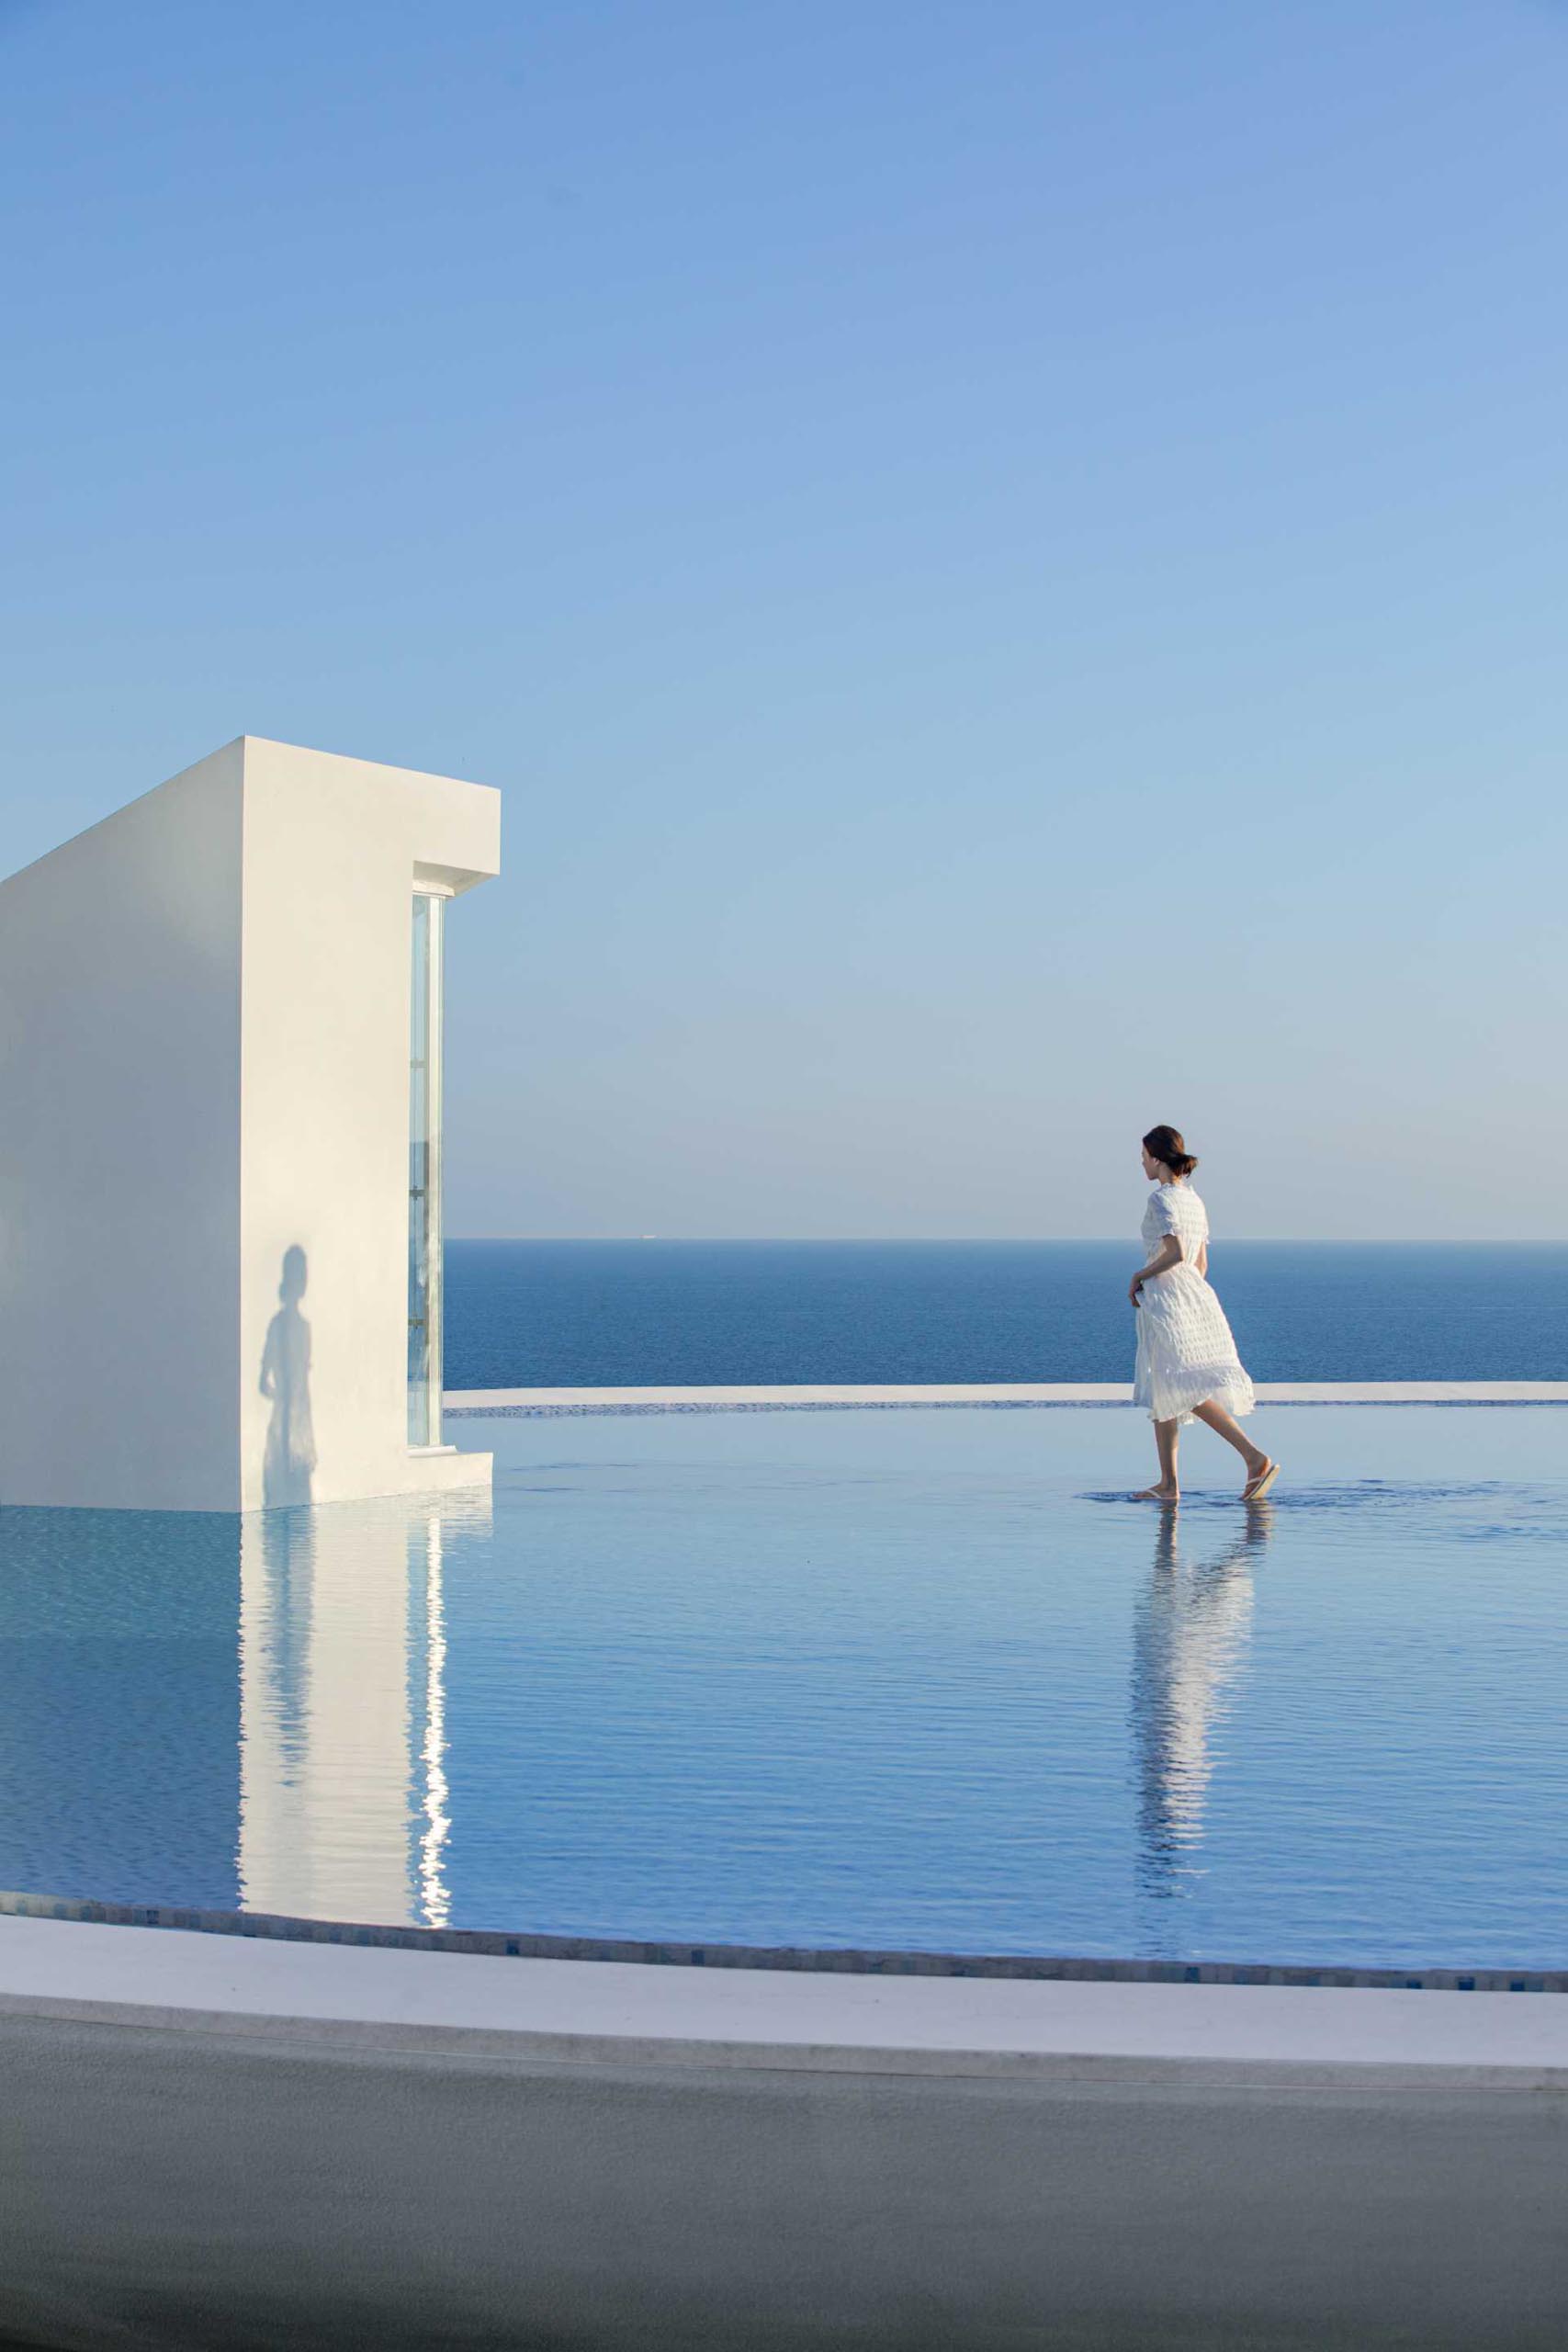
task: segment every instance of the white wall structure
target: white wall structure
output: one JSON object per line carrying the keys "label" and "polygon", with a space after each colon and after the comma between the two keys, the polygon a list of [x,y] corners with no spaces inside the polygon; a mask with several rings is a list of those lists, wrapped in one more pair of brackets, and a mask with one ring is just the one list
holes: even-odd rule
{"label": "white wall structure", "polygon": [[499,871],[499,794],[481,786],[243,737],[0,885],[0,1503],[232,1511],[488,1484],[491,1458],[439,1445],[439,1358],[429,1428],[418,1427],[410,1395],[411,1033],[415,894],[445,900]]}

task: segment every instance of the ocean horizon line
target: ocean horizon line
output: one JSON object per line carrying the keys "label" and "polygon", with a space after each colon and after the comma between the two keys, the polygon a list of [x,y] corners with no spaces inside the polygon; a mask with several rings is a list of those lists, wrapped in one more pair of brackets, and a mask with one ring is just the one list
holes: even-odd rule
{"label": "ocean horizon line", "polygon": [[[1121,1232],[1091,1236],[925,1234],[908,1236],[840,1234],[810,1237],[769,1235],[725,1236],[645,1233],[570,1234],[446,1234],[447,1245],[477,1243],[579,1246],[640,1246],[648,1244],[701,1247],[911,1247],[1124,1246],[1136,1249],[1136,1237]],[[1461,1247],[1509,1248],[1568,1247],[1563,1235],[1495,1236],[1472,1234],[1450,1236],[1386,1236],[1237,1235],[1226,1233],[1218,1247],[1423,1248]]]}

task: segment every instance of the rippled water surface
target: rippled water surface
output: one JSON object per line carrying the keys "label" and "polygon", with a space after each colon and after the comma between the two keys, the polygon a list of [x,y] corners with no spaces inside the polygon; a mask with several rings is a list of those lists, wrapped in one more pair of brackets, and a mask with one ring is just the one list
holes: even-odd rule
{"label": "rippled water surface", "polygon": [[1146,1468],[1148,1425],[1129,1411],[903,1411],[463,1421],[458,1436],[498,1450],[494,1506],[372,1504],[245,1519],[0,1510],[0,1883],[17,1889],[378,1920],[733,1940],[1311,1962],[1562,1966],[1568,1961],[1568,1771],[1562,1730],[1568,1610],[1568,1414],[1551,1409],[1277,1409],[1262,1431],[1289,1471],[1276,1503],[1246,1512],[1232,1499],[1229,1457],[1201,1431],[1188,1440],[1190,1494],[1176,1521],[1123,1498]]}

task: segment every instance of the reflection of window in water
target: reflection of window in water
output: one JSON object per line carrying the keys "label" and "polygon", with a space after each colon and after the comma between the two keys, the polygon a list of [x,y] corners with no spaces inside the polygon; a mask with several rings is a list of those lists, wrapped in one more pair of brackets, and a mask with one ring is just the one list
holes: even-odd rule
{"label": "reflection of window in water", "polygon": [[1162,1513],[1149,1586],[1138,1608],[1134,1633],[1132,1711],[1138,1774],[1140,1893],[1163,1904],[1181,1899],[1200,1873],[1207,1798],[1215,1761],[1215,1741],[1244,1661],[1253,1608],[1252,1568],[1269,1534],[1269,1504],[1250,1507],[1243,1530],[1206,1559],[1184,1546],[1176,1513]]}
{"label": "reflection of window in water", "polygon": [[446,1562],[452,1543],[464,1533],[489,1531],[490,1498],[481,1493],[251,1514],[242,1523],[240,1901],[243,1909],[382,1923],[444,1925],[450,1914],[446,1872],[450,1821],[446,1764]]}
{"label": "reflection of window in water", "polygon": [[450,1833],[449,1790],[445,1770],[446,1733],[446,1652],[443,1533],[439,1514],[430,1513],[425,1526],[423,1736],[421,1747],[423,1815],[418,1866],[421,1923],[436,1928],[449,1923],[450,1899],[445,1878],[445,1849]]}

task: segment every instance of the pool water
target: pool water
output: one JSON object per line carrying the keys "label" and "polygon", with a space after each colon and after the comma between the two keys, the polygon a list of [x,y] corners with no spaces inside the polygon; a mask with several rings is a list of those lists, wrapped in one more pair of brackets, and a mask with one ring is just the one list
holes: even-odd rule
{"label": "pool water", "polygon": [[1124,1498],[1152,1466],[1147,1422],[1119,1408],[638,1415],[459,1422],[462,1442],[497,1447],[494,1502],[385,1502],[245,1518],[0,1510],[0,1885],[15,1890],[364,1920],[630,1937],[1331,1965],[1561,1967],[1568,1957],[1568,1765],[1562,1724],[1568,1631],[1568,1418],[1554,1408],[1276,1408],[1258,1427],[1288,1471],[1273,1503],[1242,1510],[1224,1451],[1200,1430],[1187,1440],[1188,1497],[1176,1519]]}

